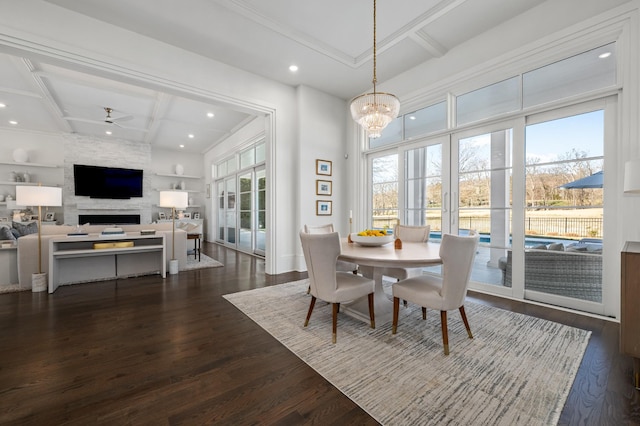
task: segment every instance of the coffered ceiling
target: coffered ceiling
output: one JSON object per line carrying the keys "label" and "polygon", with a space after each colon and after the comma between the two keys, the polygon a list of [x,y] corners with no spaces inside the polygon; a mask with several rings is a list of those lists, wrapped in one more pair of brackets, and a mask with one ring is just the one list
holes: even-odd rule
{"label": "coffered ceiling", "polygon": [[[82,0],[41,0],[96,20],[102,21],[288,85],[307,85],[347,100],[370,89],[372,75],[372,0],[326,0],[313,2],[296,0]],[[35,130],[78,133],[103,137],[115,137],[150,143],[157,148],[176,149],[183,143],[188,152],[201,153],[218,143],[254,118],[251,114],[102,78],[48,64],[0,53],[0,102],[8,106],[0,109],[0,127],[19,126]],[[377,6],[378,80],[382,82],[423,62],[436,60],[471,38],[543,2],[538,0],[379,0]],[[287,68],[294,64],[300,69],[294,73]],[[109,121],[104,107],[112,108]],[[7,124],[14,119],[18,124]],[[206,117],[212,111],[214,118]]]}

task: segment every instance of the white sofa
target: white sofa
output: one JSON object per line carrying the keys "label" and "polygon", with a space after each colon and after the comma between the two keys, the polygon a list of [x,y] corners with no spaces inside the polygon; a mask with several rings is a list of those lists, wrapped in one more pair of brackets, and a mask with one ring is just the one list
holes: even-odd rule
{"label": "white sofa", "polygon": [[[18,280],[21,287],[26,288],[31,288],[31,275],[38,272],[38,234],[34,233],[20,237],[17,241]],[[77,230],[75,226],[63,225],[59,226],[51,225],[42,227],[41,235],[42,243],[42,272],[48,272],[49,240],[53,237],[64,236]],[[169,270],[169,261],[172,255],[172,223],[158,223],[156,224],[132,225],[117,225],[126,232],[138,232],[144,229],[155,229],[157,234],[165,234],[165,247],[167,270]],[[185,269],[187,258],[187,232],[176,227],[175,234],[176,238],[175,249],[175,256],[179,263],[179,270]],[[81,227],[83,232],[91,234],[98,234],[108,226],[102,225],[89,225]]]}

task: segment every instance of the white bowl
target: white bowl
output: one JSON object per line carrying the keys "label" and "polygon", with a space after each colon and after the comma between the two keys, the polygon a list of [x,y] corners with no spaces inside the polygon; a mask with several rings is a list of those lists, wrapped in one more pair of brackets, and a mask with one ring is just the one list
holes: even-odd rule
{"label": "white bowl", "polygon": [[360,236],[356,233],[351,233],[351,240],[356,243],[363,246],[381,246],[389,243],[393,241],[394,239],[393,235],[379,236]]}

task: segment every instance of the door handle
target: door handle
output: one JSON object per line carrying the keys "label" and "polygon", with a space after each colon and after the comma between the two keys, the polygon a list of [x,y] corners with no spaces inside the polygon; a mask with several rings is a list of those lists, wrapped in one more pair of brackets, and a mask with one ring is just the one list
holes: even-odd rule
{"label": "door handle", "polygon": [[447,198],[448,194],[446,191],[443,195],[443,211],[444,213],[448,212],[447,203]]}

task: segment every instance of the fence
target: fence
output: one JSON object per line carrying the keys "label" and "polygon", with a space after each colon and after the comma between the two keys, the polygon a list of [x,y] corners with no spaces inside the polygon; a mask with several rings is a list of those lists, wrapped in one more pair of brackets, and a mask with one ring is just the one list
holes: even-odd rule
{"label": "fence", "polygon": [[[525,235],[532,235],[572,237],[581,237],[602,238],[603,234],[603,227],[602,218],[578,217],[531,217],[529,216],[525,218]],[[491,229],[490,217],[482,216],[468,216],[459,218],[459,223],[458,227],[461,229],[474,229],[482,233],[490,233]],[[393,217],[373,217],[373,224],[374,228],[383,228],[386,226],[392,229],[395,224],[399,222],[397,218]],[[436,231],[441,231],[441,219],[438,217],[428,217],[426,223],[431,225],[431,230]]]}

